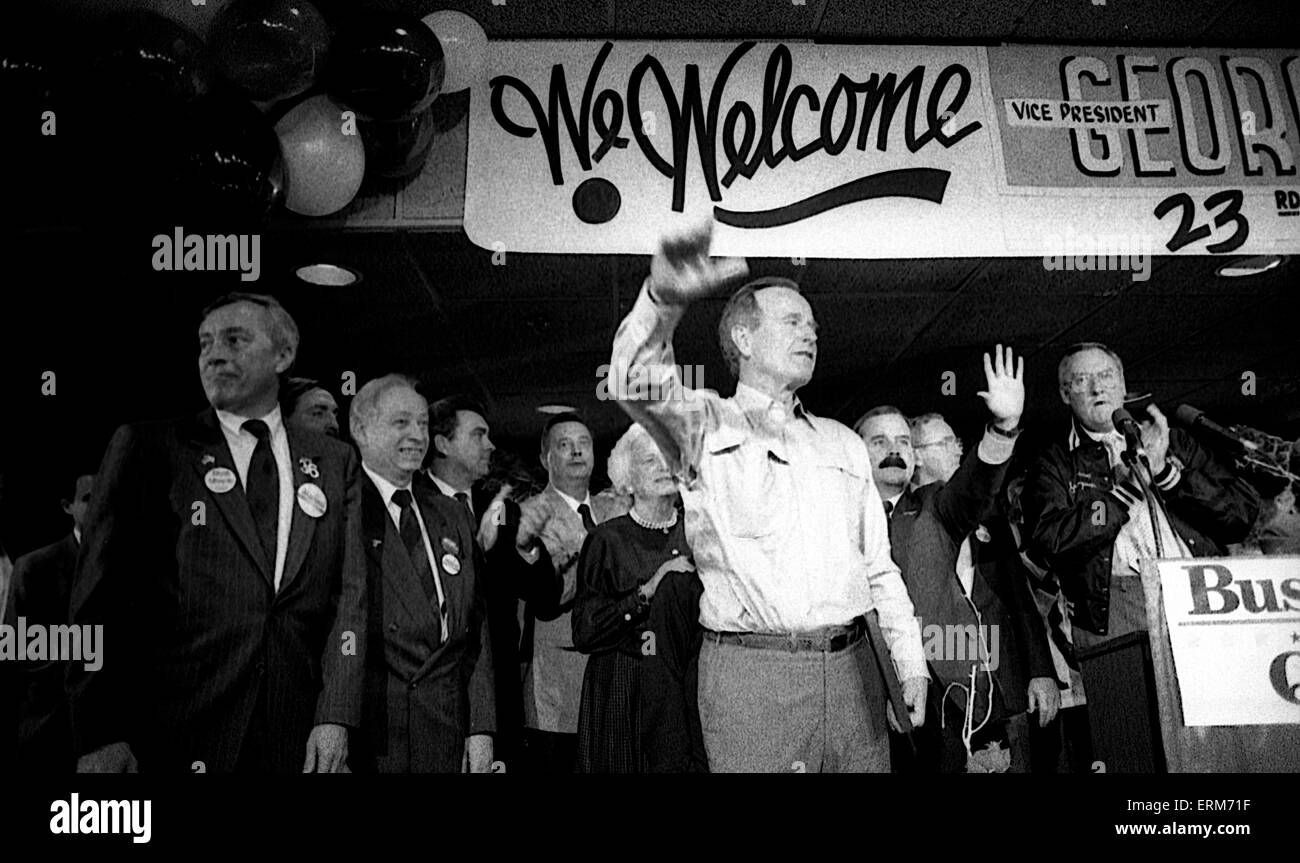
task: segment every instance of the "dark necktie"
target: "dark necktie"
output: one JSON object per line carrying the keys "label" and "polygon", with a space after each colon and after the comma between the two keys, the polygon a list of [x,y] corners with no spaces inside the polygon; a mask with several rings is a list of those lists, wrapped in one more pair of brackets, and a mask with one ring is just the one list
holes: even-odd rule
{"label": "dark necktie", "polygon": [[579,505],[577,512],[581,516],[585,530],[589,532],[594,530],[596,525],[589,506],[585,503]]}
{"label": "dark necktie", "polygon": [[471,523],[475,524],[475,515],[467,493],[463,492],[457,492],[454,496],[457,501],[464,505],[470,515]]}
{"label": "dark necktie", "polygon": [[270,429],[263,420],[247,420],[241,427],[257,438],[246,476],[246,497],[263,547],[273,568],[276,560],[279,513],[279,475],[270,440]]}
{"label": "dark necktie", "polygon": [[894,509],[894,505],[891,501],[885,500],[883,503],[884,509],[887,519],[891,517]]}
{"label": "dark necktie", "polygon": [[414,501],[409,489],[396,489],[392,496],[392,502],[400,507],[399,533],[422,588],[430,601],[436,601],[437,591],[428,555],[414,509]]}

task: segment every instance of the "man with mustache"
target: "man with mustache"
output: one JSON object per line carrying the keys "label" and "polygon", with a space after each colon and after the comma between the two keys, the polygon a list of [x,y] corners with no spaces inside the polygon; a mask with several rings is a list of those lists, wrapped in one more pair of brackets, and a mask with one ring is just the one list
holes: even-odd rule
{"label": "man with mustache", "polygon": [[[1023,359],[1018,365],[1011,349],[997,345],[994,361],[984,354],[986,389],[980,393],[992,417],[973,456],[962,461],[960,441],[941,415],[929,413],[910,424],[897,408],[885,405],[868,411],[855,425],[871,453],[874,480],[890,518],[891,547],[923,627],[939,627],[944,651],[928,653],[932,681],[928,704],[932,716],[912,737],[916,755],[901,737],[894,738],[895,769],[904,772],[962,772],[975,753],[991,742],[1010,759],[1006,769],[1024,773],[1029,767],[1026,711],[1037,712],[1040,726],[1053,720],[1060,701],[1047,644],[1008,528],[998,516],[997,495],[1006,477],[1024,406]],[[962,633],[962,653],[947,656],[949,631]],[[969,715],[973,731],[970,740],[962,740],[962,725]],[[920,480],[916,489],[908,487],[912,478]]]}
{"label": "man with mustache", "polygon": [[209,407],[196,416],[122,426],[114,436],[102,461],[90,503],[71,600],[72,623],[104,626],[107,660],[95,672],[73,662],[68,679],[73,742],[80,772],[125,772],[140,771],[227,772],[341,772],[345,766],[349,730],[359,727],[364,664],[365,572],[361,545],[359,463],[354,449],[327,436],[286,427],[278,401],[280,381],[297,356],[298,326],[276,299],[265,295],[233,293],[217,300],[204,311],[198,331],[198,367]]}
{"label": "man with mustache", "polygon": [[[670,342],[689,302],[705,298],[749,271],[744,260],[708,258],[712,224],[662,239],[634,307],[615,334],[608,391],[625,395],[619,404],[654,437],[681,489],[688,535],[704,590],[698,614],[705,631],[699,659],[698,697],[701,726],[710,769],[716,772],[887,772],[889,763],[884,682],[865,639],[875,613],[901,684],[912,721],[923,721],[927,679],[920,637],[911,602],[890,555],[886,523],[862,441],[845,426],[810,413],[796,395],[815,370],[819,337],[812,309],[793,281],[771,278],[755,280],[733,293],[717,325],[720,347],[738,383],[732,398],[683,386]],[[651,384],[634,391],[628,382],[635,376]]]}

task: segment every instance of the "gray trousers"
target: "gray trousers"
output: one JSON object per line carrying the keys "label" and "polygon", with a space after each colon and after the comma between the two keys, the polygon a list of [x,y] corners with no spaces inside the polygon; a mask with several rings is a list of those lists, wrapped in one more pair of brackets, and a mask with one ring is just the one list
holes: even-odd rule
{"label": "gray trousers", "polygon": [[866,638],[839,653],[803,652],[757,648],[717,642],[706,633],[700,654],[698,695],[702,731],[711,772],[890,772],[884,686]]}

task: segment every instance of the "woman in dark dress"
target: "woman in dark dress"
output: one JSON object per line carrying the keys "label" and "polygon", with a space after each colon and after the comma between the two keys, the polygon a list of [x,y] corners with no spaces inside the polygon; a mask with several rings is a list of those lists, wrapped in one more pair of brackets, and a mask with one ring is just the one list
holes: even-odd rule
{"label": "woman in dark dress", "polygon": [[645,627],[655,592],[668,572],[693,572],[681,517],[675,505],[678,495],[675,482],[656,444],[642,427],[634,424],[616,445],[608,461],[608,472],[616,491],[630,492],[634,503],[628,515],[606,521],[588,534],[578,565],[578,583],[572,618],[574,646],[590,656],[584,678],[578,726],[577,772],[645,772],[639,715],[643,658],[656,652],[655,634]]}

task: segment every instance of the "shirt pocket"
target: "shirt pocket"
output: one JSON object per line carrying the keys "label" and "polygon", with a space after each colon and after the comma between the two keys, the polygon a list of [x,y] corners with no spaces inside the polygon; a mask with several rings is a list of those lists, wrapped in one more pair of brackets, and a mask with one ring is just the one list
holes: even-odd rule
{"label": "shirt pocket", "polygon": [[707,462],[705,477],[713,490],[712,497],[722,511],[727,513],[729,530],[733,536],[748,539],[759,539],[773,535],[784,521],[784,511],[793,504],[791,465],[778,454],[778,446],[744,430],[723,428],[716,431],[706,439],[704,449]]}
{"label": "shirt pocket", "polygon": [[806,480],[809,484],[808,493],[803,496],[813,510],[802,515],[812,523],[829,526],[842,524],[845,535],[860,541],[863,500],[870,477],[855,466],[846,453],[841,459],[829,454],[819,453],[815,457]]}

